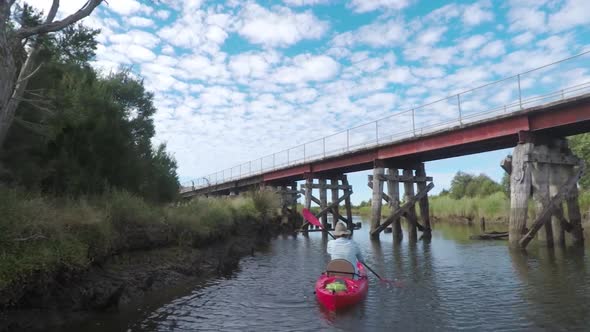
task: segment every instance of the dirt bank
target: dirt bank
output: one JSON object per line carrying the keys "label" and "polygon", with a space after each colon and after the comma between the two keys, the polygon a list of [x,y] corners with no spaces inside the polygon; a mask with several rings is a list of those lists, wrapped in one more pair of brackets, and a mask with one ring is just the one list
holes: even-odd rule
{"label": "dirt bank", "polygon": [[40,330],[82,319],[92,313],[110,310],[116,310],[120,307],[140,303],[143,297],[185,283],[194,282],[230,273],[236,268],[241,257],[252,254],[269,243],[273,235],[281,231],[277,225],[252,221],[249,225],[241,225],[244,233],[232,234],[224,239],[210,243],[200,248],[172,246],[121,253],[113,256],[101,263],[93,264],[87,271],[56,271],[53,275],[34,276],[19,288],[15,288],[13,293],[6,293],[2,295],[12,297],[9,308],[0,313],[0,331]]}

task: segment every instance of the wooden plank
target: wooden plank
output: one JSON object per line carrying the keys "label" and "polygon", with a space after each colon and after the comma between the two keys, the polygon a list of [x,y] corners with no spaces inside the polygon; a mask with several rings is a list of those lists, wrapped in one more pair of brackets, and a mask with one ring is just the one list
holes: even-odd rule
{"label": "wooden plank", "polygon": [[[372,232],[379,227],[381,219],[382,198],[383,192],[383,181],[377,180],[379,181],[373,181],[373,188],[371,206],[372,206],[371,223],[370,230],[371,228],[371,237],[378,238],[379,233]],[[373,174],[376,179],[380,179],[384,172],[384,168],[380,167],[375,167],[373,170]]]}
{"label": "wooden plank", "polygon": [[[388,201],[390,209],[390,218],[394,213],[395,211],[399,209],[400,205],[399,195],[399,181],[392,180],[388,180],[387,184],[388,192]],[[402,241],[403,237],[403,233],[401,227],[401,218],[397,216],[392,222],[392,232],[393,240],[397,242]],[[388,175],[391,177],[400,175],[398,169],[392,168],[388,168]]]}
{"label": "wooden plank", "polygon": [[[417,235],[417,218],[415,206],[411,206],[407,211],[405,217],[408,223],[408,237],[410,242],[416,242],[418,238]],[[414,196],[414,184],[411,182],[404,182],[405,201],[411,201]],[[413,170],[408,169],[404,169],[403,174],[408,177],[413,175]]]}
{"label": "wooden plank", "polygon": [[[533,198],[535,206],[536,215],[541,215],[545,206],[547,205],[550,199],[549,186],[549,164],[539,163],[530,163],[531,173],[531,184],[533,188]],[[551,223],[543,222],[544,226],[542,230],[536,234],[538,241],[543,245],[549,247],[553,247],[553,229]],[[533,147],[537,153],[548,153],[548,147],[545,145],[538,145]]]}
{"label": "wooden plank", "polygon": [[551,164],[558,165],[568,165],[573,166],[578,165],[580,160],[578,157],[571,155],[556,154],[554,153],[546,154],[533,152],[529,154],[528,153],[526,161],[531,162]]}
{"label": "wooden plank", "polygon": [[[570,194],[566,196],[566,201],[568,213],[568,217],[572,227],[571,233],[572,235],[573,245],[578,246],[584,246],[584,234],[583,229],[581,224],[582,220],[578,198],[579,193],[577,186],[574,186],[570,192]],[[568,167],[567,169],[568,177],[573,176],[574,172],[574,167]]]}
{"label": "wooden plank", "polygon": [[[334,178],[332,179],[331,180],[331,185],[335,187],[331,189],[331,201],[334,202],[338,200],[339,196],[339,190],[338,185],[339,179],[335,178]],[[339,204],[335,204],[331,210],[333,219],[333,227],[335,227],[339,219]]]}
{"label": "wooden plank", "polygon": [[520,246],[525,249],[528,244],[533,238],[536,233],[543,225],[543,224],[549,220],[548,216],[552,214],[555,208],[564,200],[566,195],[576,186],[580,178],[583,173],[585,167],[584,168],[583,162],[574,176],[570,177],[566,183],[560,188],[557,194],[550,200],[548,204],[532,225],[531,228],[519,242]]}
{"label": "wooden plank", "polygon": [[[549,193],[550,197],[555,196],[563,184],[567,182],[568,176],[564,164],[558,163],[549,163]],[[553,243],[561,247],[565,247],[565,231],[562,226],[561,220],[556,216],[559,214],[563,215],[563,203],[561,203],[556,206],[551,219],[551,226],[553,229]],[[553,160],[561,159],[565,156],[561,153],[561,148],[567,144],[563,138],[553,140],[548,154],[535,154],[534,150],[532,154],[546,159]],[[575,158],[576,164],[579,161]],[[539,160],[537,163],[541,163]]]}
{"label": "wooden plank", "polygon": [[[312,190],[313,178],[309,177],[306,179],[305,188],[305,199],[304,204],[305,208],[309,209],[311,208],[312,198]],[[309,229],[309,224],[308,222],[304,222],[302,226],[303,230],[306,231]]]}
{"label": "wooden plank", "polygon": [[[349,229],[353,230],[352,208],[350,196],[349,194],[345,199],[345,206],[347,217],[346,216],[348,228]],[[342,179],[343,186],[344,185],[349,185],[348,180],[346,174]],[[351,195],[352,194],[352,190],[350,190]]]}
{"label": "wooden plank", "polygon": [[[338,185],[330,184],[325,184],[324,187],[326,189],[331,189],[331,190],[335,189],[342,190],[346,190],[351,189],[351,186]],[[312,187],[312,188],[317,189],[321,188],[321,183],[319,184],[314,184]],[[327,181],[325,180],[320,180],[320,182],[323,181]]]}
{"label": "wooden plank", "polygon": [[423,191],[418,192],[412,199],[406,202],[397,210],[393,213],[376,229],[372,232],[378,233],[382,231],[392,223],[395,219],[400,217],[403,214],[410,210],[410,208],[414,206],[418,200],[428,193],[433,187],[434,189],[434,185],[431,181],[426,187]]}
{"label": "wooden plank", "polygon": [[327,212],[330,209],[326,209],[327,205],[327,198],[326,179],[320,177],[319,182],[319,190],[320,204],[320,208],[323,212],[317,215],[317,217],[321,219],[321,222],[324,228],[327,228],[328,226]]}
{"label": "wooden plank", "polygon": [[[382,192],[382,197],[385,202],[388,203],[390,202],[390,198],[387,194],[383,193]],[[373,186],[373,181],[372,181],[368,182],[369,189],[370,188],[374,187]]]}
{"label": "wooden plank", "polygon": [[511,191],[510,217],[509,224],[509,244],[514,247],[517,247],[525,231],[528,211],[528,200],[531,188],[531,175],[530,164],[525,162],[525,156],[532,151],[533,143],[525,143],[519,144],[514,148],[512,163],[511,183],[510,187]]}
{"label": "wooden plank", "polygon": [[[407,182],[415,183],[418,182],[429,182],[434,181],[432,177],[413,175],[404,174],[402,175],[397,174],[388,175],[390,174],[385,174],[379,177],[382,181],[395,181],[404,183]],[[373,175],[369,175],[369,181],[372,181],[374,177]]]}
{"label": "wooden plank", "polygon": [[[424,224],[422,238],[428,240],[432,238],[431,232],[431,228],[429,210],[429,206],[428,195],[426,195],[419,200],[420,218]],[[416,177],[426,177],[424,162],[423,164],[422,162],[416,171]],[[417,187],[418,191],[422,191],[426,186],[426,182],[418,182]]]}

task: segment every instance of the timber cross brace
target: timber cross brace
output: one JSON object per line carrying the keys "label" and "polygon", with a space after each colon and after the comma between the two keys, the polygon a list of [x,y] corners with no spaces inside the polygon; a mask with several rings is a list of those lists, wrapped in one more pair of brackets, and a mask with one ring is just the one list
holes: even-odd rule
{"label": "timber cross brace", "polygon": [[[554,244],[565,247],[566,241],[566,233],[570,234],[571,241],[576,245],[583,245],[584,239],[579,205],[577,184],[585,169],[583,161],[576,157],[568,147],[567,140],[563,138],[554,138],[544,137],[540,140],[532,136],[515,147],[513,155],[503,161],[501,165],[510,176],[510,205],[509,242],[512,247],[525,248],[536,235],[538,241],[551,248]],[[527,218],[530,196],[535,201],[536,217],[527,230]],[[568,219],[564,216],[564,201],[567,207]]]}
{"label": "timber cross brace", "polygon": [[[339,219],[347,224],[348,229],[353,230],[351,198],[352,192],[352,186],[349,185],[346,175],[332,176],[331,177],[307,174],[305,184],[301,185],[301,191],[305,196],[305,208],[310,209],[312,202],[320,206],[320,211],[315,216],[320,219],[324,228],[329,230],[328,223],[328,214],[332,214],[333,218],[333,227]],[[346,212],[346,217],[340,214],[339,206],[343,201]],[[309,222],[305,222],[302,227],[302,231],[307,231],[309,226]],[[313,195],[313,189],[319,190],[319,199]],[[328,205],[328,198],[327,191],[331,190],[331,201]],[[319,180],[314,184],[314,179]],[[326,183],[329,179],[330,184]],[[342,190],[342,196],[339,195]]]}
{"label": "timber cross brace", "polygon": [[[563,215],[563,210],[561,206],[564,200],[572,197],[571,193],[577,185],[585,170],[585,165],[583,161],[579,162],[577,173],[570,177],[566,183],[562,185],[557,194],[547,202],[546,201],[542,202],[543,209],[532,224],[531,229],[519,240],[519,244],[522,248],[526,248],[527,246],[542,226],[546,226],[551,219],[552,214],[557,218],[562,228],[569,233],[571,233],[575,236],[582,236],[581,241],[583,241],[582,229],[580,224],[576,221],[568,222]],[[570,212],[570,219],[573,219]],[[581,234],[576,234],[573,232],[578,232]],[[575,197],[577,201],[577,193]]]}
{"label": "timber cross brace", "polygon": [[[391,224],[394,240],[401,241],[403,237],[400,218],[403,217],[407,220],[408,228],[408,235],[411,241],[417,241],[417,230],[423,232],[421,239],[430,240],[431,236],[431,231],[429,210],[428,193],[434,186],[432,182],[432,177],[426,176],[423,162],[413,167],[404,169],[401,176],[397,168],[388,168],[388,173],[385,175],[385,168],[377,162],[373,174],[368,176],[368,184],[373,190],[371,205],[372,205],[371,231],[370,233],[372,238],[378,238],[379,234]],[[387,203],[390,209],[390,215],[381,223],[381,211],[382,199]],[[399,186],[402,182],[404,186],[405,197],[403,205],[400,205],[400,201]],[[418,223],[418,218],[416,212],[416,202],[419,205],[422,224]],[[383,193],[384,182],[387,182],[387,193]],[[415,195],[414,186],[416,184],[417,192]]]}
{"label": "timber cross brace", "polygon": [[296,182],[292,182],[289,186],[278,186],[274,188],[281,197],[281,206],[282,224],[286,224],[290,221],[294,224],[298,218],[297,205],[297,201],[303,192],[304,191],[297,190],[297,186]]}

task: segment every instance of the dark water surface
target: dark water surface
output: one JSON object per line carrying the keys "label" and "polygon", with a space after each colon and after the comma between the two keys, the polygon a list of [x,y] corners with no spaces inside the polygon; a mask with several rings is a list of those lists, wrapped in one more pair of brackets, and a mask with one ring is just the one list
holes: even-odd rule
{"label": "dark water surface", "polygon": [[545,331],[590,330],[590,250],[536,248],[533,243],[527,254],[509,251],[505,241],[470,241],[469,235],[480,232],[477,228],[436,224],[431,244],[420,242],[414,245],[408,244],[406,235],[402,244],[394,245],[390,234],[382,234],[380,242],[370,242],[367,223],[353,237],[359,243],[368,263],[384,277],[403,280],[403,287],[393,287],[371,278],[368,297],[364,302],[346,312],[330,313],[320,308],[313,294],[314,282],[329,259],[325,251],[326,241],[320,233],[312,233],[307,237],[278,237],[267,250],[242,260],[239,269],[231,278],[214,280],[170,296],[166,303],[152,304],[137,312],[109,314],[69,329],[73,331],[339,331],[436,331],[464,330],[491,331],[520,330]]}

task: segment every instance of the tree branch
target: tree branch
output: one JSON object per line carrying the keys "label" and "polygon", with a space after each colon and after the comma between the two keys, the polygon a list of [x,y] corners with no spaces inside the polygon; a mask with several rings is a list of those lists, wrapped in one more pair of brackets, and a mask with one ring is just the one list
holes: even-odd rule
{"label": "tree branch", "polygon": [[[43,33],[54,32],[62,29],[67,26],[72,24],[90,15],[95,8],[103,2],[103,0],[88,0],[83,7],[73,14],[70,15],[62,20],[60,20],[53,22],[47,22],[43,24],[33,27],[20,28],[15,34],[17,38],[22,39],[34,35]],[[54,1],[48,17],[49,20],[52,11],[56,5],[59,6],[59,1],[55,0]],[[52,15],[55,16],[55,13]]]}
{"label": "tree branch", "polygon": [[27,80],[36,74],[42,66],[44,64],[42,63],[40,64],[39,64],[35,70],[34,70],[29,74],[25,77],[23,78],[19,78],[18,81],[19,83]]}
{"label": "tree branch", "polygon": [[47,17],[45,23],[52,23],[56,15],[57,11],[59,7],[59,0],[53,0],[53,2]]}

